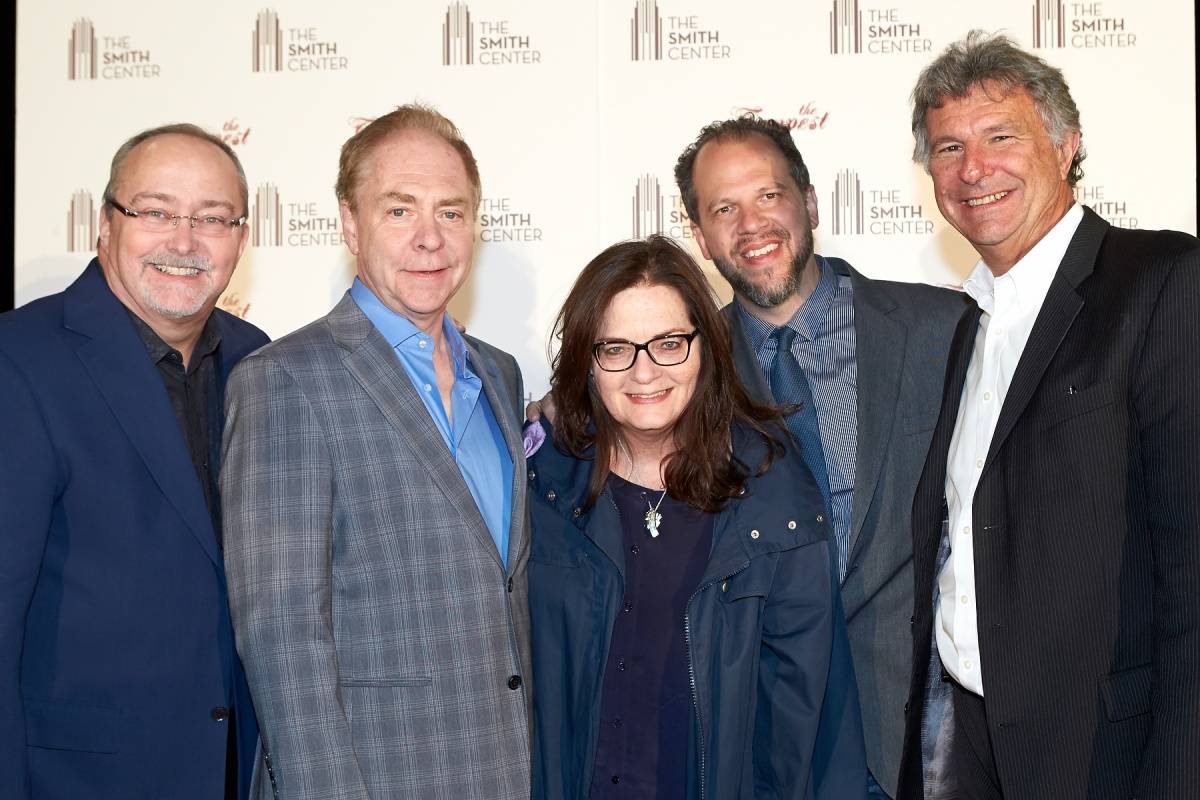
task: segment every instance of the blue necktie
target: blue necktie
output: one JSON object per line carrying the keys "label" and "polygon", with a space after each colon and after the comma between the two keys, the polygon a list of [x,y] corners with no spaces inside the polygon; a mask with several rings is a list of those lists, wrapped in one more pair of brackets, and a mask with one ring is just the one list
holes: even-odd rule
{"label": "blue necktie", "polygon": [[781,404],[795,403],[803,406],[786,418],[788,428],[800,443],[804,460],[811,472],[822,495],[826,509],[831,501],[828,474],[821,441],[819,425],[810,385],[792,350],[792,344],[797,334],[791,327],[785,325],[776,329],[771,335],[778,345],[769,378],[771,391],[776,401]]}

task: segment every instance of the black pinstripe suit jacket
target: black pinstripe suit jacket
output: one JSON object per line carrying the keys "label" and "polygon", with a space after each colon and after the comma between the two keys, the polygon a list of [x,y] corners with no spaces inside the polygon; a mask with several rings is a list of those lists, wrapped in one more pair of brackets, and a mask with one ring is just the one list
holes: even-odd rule
{"label": "black pinstripe suit jacket", "polygon": [[[1117,230],[1087,209],[1050,288],[1008,390],[974,498],[975,570],[982,675],[993,747],[1005,798],[1194,798],[1200,796],[1200,243],[1184,233]],[[920,798],[920,710],[931,639],[935,561],[941,525],[947,457],[980,313],[976,308],[963,317],[951,348],[941,412],[914,504],[914,668],[900,797]]]}

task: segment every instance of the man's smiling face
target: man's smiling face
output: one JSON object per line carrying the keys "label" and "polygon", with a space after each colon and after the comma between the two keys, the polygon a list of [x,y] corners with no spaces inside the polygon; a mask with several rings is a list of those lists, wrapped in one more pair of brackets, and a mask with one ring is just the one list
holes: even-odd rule
{"label": "man's smiling face", "polygon": [[947,99],[942,106],[929,109],[925,121],[929,144],[928,168],[933,181],[937,204],[946,220],[971,242],[990,269],[997,275],[1005,273],[1059,221],[1073,203],[1073,192],[1066,178],[1080,139],[1078,131],[1069,131],[1058,144],[1052,140],[1031,96],[1022,87],[1007,91],[995,84],[976,84],[965,97]]}

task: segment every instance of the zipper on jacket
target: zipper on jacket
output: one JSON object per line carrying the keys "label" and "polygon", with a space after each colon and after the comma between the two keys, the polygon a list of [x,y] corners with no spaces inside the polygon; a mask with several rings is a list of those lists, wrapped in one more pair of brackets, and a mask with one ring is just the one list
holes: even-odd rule
{"label": "zipper on jacket", "polygon": [[704,800],[706,796],[706,770],[705,761],[706,745],[704,733],[704,725],[698,701],[698,697],[695,672],[690,641],[690,612],[686,610],[700,592],[714,585],[719,581],[727,580],[748,568],[750,562],[746,561],[736,570],[723,577],[716,578],[698,587],[685,604],[684,628],[685,640],[685,650],[687,654],[690,684],[693,705],[696,715],[699,738],[699,778],[700,800]]}

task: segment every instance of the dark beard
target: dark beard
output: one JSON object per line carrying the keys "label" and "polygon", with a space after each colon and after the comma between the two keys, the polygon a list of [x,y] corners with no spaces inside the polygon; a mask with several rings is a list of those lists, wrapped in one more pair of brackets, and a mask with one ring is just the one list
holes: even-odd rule
{"label": "dark beard", "polygon": [[783,303],[794,295],[799,289],[806,265],[813,252],[812,238],[810,234],[801,241],[801,246],[789,268],[783,283],[775,287],[759,287],[751,284],[745,275],[724,258],[713,257],[714,264],[736,293],[761,308],[773,308]]}

